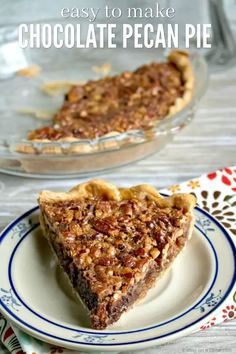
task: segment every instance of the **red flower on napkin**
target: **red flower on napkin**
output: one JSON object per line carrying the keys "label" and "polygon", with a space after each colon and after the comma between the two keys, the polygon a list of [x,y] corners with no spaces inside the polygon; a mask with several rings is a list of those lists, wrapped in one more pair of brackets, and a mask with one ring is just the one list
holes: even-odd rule
{"label": "red flower on napkin", "polygon": [[216,172],[211,173],[207,174],[208,179],[213,180],[217,178],[219,176],[223,184],[228,186],[232,189],[231,190],[235,192],[236,190],[236,169],[224,168]]}
{"label": "red flower on napkin", "polygon": [[200,327],[201,330],[207,329],[215,325],[216,317],[214,317],[205,324]]}
{"label": "red flower on napkin", "polygon": [[234,305],[230,305],[232,306],[226,306],[226,308],[222,310],[223,314],[222,317],[224,321],[225,321],[236,318],[236,306]]}

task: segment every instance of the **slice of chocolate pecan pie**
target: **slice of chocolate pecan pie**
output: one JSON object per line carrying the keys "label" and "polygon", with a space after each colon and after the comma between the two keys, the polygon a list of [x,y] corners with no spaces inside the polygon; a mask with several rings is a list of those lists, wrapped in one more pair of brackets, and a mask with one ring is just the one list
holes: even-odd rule
{"label": "slice of chocolate pecan pie", "polygon": [[75,292],[79,296],[90,312],[91,326],[97,329],[103,329],[119,319],[121,315],[137,300],[145,295],[147,291],[154,283],[161,273],[170,267],[173,261],[182,249],[191,235],[194,221],[192,211],[195,205],[195,197],[187,194],[178,194],[163,198],[153,187],[146,185],[140,185],[128,189],[120,188],[101,180],[93,180],[87,183],[80,184],[67,193],[59,193],[47,191],[41,191],[39,198],[39,203],[41,211],[41,225],[44,233],[56,255],[61,266],[69,278]]}

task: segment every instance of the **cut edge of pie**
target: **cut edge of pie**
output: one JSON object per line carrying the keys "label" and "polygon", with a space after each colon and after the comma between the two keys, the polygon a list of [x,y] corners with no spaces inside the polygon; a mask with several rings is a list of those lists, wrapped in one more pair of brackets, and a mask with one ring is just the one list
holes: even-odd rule
{"label": "cut edge of pie", "polygon": [[[138,300],[146,295],[147,291],[154,285],[157,278],[169,268],[181,250],[185,248],[186,243],[192,234],[195,219],[192,211],[196,204],[196,198],[190,194],[177,194],[166,197],[162,197],[154,187],[144,184],[129,188],[119,188],[102,180],[93,180],[76,186],[68,192],[61,192],[41,191],[38,200],[41,211],[40,221],[44,236],[46,237],[60,265],[68,277],[74,291],[88,310],[92,328],[103,329],[114,322]],[[72,210],[80,203],[95,205],[100,214],[99,204],[105,205],[111,203],[112,208],[119,214],[122,207],[133,205],[146,211],[148,217],[149,210],[157,210],[163,216],[157,229],[161,236],[155,240],[145,234],[138,249],[135,242],[132,249],[129,245],[135,240],[130,238],[117,238],[102,232],[103,238],[86,241],[86,234],[81,233],[85,240],[79,241],[79,237],[70,232],[70,220],[62,227],[62,221],[56,222],[56,212],[61,208]],[[78,246],[87,250],[84,256],[75,252]],[[109,241],[113,252],[113,256],[109,256]],[[116,263],[106,263],[109,258],[114,258]],[[92,220],[104,221],[100,215],[100,219],[92,216]],[[170,222],[164,218],[170,211]],[[116,288],[118,280],[124,285]],[[84,223],[76,221],[79,226],[83,227]],[[108,244],[108,248],[101,248],[103,244]],[[140,251],[140,247],[146,251],[145,255]],[[88,255],[91,262],[86,264]],[[170,227],[167,235],[166,226]],[[147,209],[143,206],[147,204]],[[68,211],[64,211],[68,216]],[[129,276],[126,280],[127,272]]]}
{"label": "cut edge of pie", "polygon": [[[82,143],[84,139],[73,137],[63,137],[55,141],[47,139],[34,139],[27,141],[34,143],[45,143],[45,146],[40,146],[40,151],[32,145],[22,143],[16,146],[16,151],[20,153],[29,153],[36,154],[34,153],[51,154],[65,154],[65,149],[56,143],[72,143],[81,142],[81,144],[73,144],[68,148],[66,150],[66,154],[71,153],[75,154],[78,153],[82,153],[95,152],[100,150],[112,148],[114,146],[114,142],[109,141],[105,141],[99,146],[95,144]],[[186,107],[190,102],[192,98],[193,94],[195,80],[191,63],[187,52],[179,50],[172,50],[167,57],[167,63],[173,63],[181,74],[182,79],[184,88],[184,92],[182,96],[177,98],[174,104],[169,107],[169,112],[165,118],[169,118],[176,114]],[[108,133],[99,137],[99,139],[114,136],[114,137],[120,135],[120,132],[112,131]],[[132,143],[132,137],[130,137],[130,143]]]}

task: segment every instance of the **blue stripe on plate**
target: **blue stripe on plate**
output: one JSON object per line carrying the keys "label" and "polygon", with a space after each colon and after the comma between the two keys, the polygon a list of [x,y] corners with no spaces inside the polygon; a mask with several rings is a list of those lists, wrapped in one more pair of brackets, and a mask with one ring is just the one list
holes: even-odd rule
{"label": "blue stripe on plate", "polygon": [[[167,321],[160,323],[157,325],[141,328],[136,330],[128,331],[110,332],[102,331],[103,335],[118,335],[135,333],[150,330],[165,325],[174,321],[182,317],[193,310],[207,297],[215,283],[217,277],[218,271],[218,260],[217,255],[213,246],[211,242],[204,232],[196,225],[194,226],[199,230],[209,243],[214,255],[215,261],[215,271],[213,279],[211,284],[207,291],[198,302],[189,309],[175,317]],[[28,230],[26,234],[21,238],[13,250],[10,258],[8,270],[9,281],[12,289],[14,293],[20,302],[32,313],[41,319],[58,327],[77,332],[78,333],[78,329],[73,328],[62,325],[52,321],[41,315],[34,310],[28,305],[24,301],[20,296],[15,288],[14,283],[12,276],[12,265],[14,257],[18,249],[22,242],[29,234],[32,230],[36,228],[39,224],[34,226],[31,230]],[[81,333],[88,334],[92,334],[97,335],[99,332],[91,331],[79,330]]]}

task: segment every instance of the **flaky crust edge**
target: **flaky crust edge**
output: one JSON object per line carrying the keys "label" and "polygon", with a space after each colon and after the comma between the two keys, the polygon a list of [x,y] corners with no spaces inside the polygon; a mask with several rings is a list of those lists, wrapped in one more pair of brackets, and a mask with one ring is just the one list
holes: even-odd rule
{"label": "flaky crust edge", "polygon": [[[170,117],[179,112],[191,101],[193,94],[195,80],[192,67],[190,62],[188,53],[184,51],[178,50],[172,50],[167,57],[167,62],[174,64],[181,73],[185,88],[183,96],[176,99],[175,104],[170,107],[169,112],[166,118]],[[108,141],[103,143],[99,146],[97,145],[91,146],[87,144],[73,145],[67,150],[67,154],[86,153],[100,151],[100,150],[112,148],[117,143]],[[40,152],[42,154],[64,154],[63,148],[59,146],[49,146],[45,145]],[[21,153],[32,154],[39,153],[35,147],[24,144],[19,144],[16,149],[16,151]],[[66,138],[59,139],[55,142],[62,143],[69,143],[78,142],[82,140],[72,137],[68,137]],[[52,141],[47,139],[35,139],[31,142],[48,143],[52,143]],[[114,131],[110,132],[100,138],[119,135],[121,133]]]}
{"label": "flaky crust edge", "polygon": [[183,82],[184,82],[184,93],[182,97],[177,98],[175,103],[174,105],[170,107],[168,116],[166,117],[170,117],[179,112],[191,101],[193,94],[195,80],[192,67],[190,62],[188,53],[184,51],[176,50],[174,50],[169,53],[168,58],[168,62],[173,63],[181,73]]}
{"label": "flaky crust edge", "polygon": [[106,200],[112,200],[116,201],[127,200],[134,198],[140,200],[149,199],[153,201],[161,208],[171,208],[175,207],[182,210],[186,213],[191,213],[196,204],[196,197],[190,194],[179,193],[166,197],[161,196],[155,188],[147,184],[138,185],[128,188],[119,188],[115,185],[100,179],[95,179],[85,183],[79,184],[67,192],[55,192],[44,190],[39,194],[38,200],[40,207],[45,203],[51,203],[72,201],[87,198],[93,198],[97,197]]}

